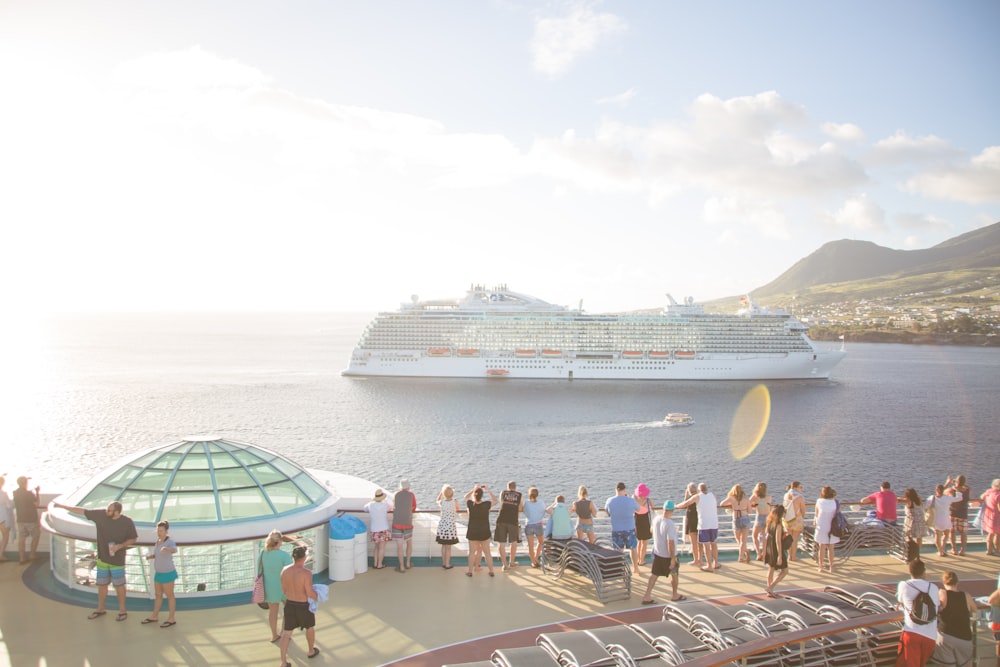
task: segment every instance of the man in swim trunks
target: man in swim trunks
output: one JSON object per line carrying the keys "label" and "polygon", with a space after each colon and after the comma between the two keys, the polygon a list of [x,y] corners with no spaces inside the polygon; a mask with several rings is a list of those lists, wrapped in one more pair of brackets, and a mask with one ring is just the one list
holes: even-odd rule
{"label": "man in swim trunks", "polygon": [[133,520],[122,512],[122,503],[113,500],[104,510],[91,510],[76,506],[69,506],[53,502],[54,507],[66,510],[72,513],[81,514],[96,525],[96,538],[98,557],[95,568],[98,591],[98,608],[87,617],[92,620],[105,615],[105,607],[109,583],[114,585],[118,601],[117,621],[127,620],[125,578],[125,564],[127,549],[137,541],[137,533]]}
{"label": "man in swim trunks", "polygon": [[674,501],[667,500],[662,507],[662,516],[655,520],[653,526],[653,562],[650,576],[645,593],[641,601],[642,605],[649,605],[657,603],[651,596],[658,577],[663,576],[671,576],[672,601],[680,601],[686,597],[678,594],[678,576],[676,544],[677,540],[676,528],[672,518],[675,507]]}
{"label": "man in swim trunks", "polygon": [[[397,547],[397,572],[404,572],[412,567],[411,557],[412,549],[413,525],[412,521],[413,513],[417,507],[415,496],[410,490],[410,484],[408,480],[401,480],[397,491],[394,496],[393,509],[393,518],[391,526],[391,536]],[[405,562],[404,559],[404,542],[405,544]]]}
{"label": "man in swim trunks", "polygon": [[637,548],[638,542],[635,530],[635,512],[639,509],[639,505],[632,497],[628,496],[625,483],[620,481],[616,486],[616,495],[607,499],[604,510],[609,514],[611,520],[612,542],[616,549],[629,549],[634,572],[638,574],[640,564],[637,558]]}
{"label": "man in swim trunks", "polygon": [[[516,566],[516,553],[520,539],[519,514],[524,508],[523,498],[521,492],[516,491],[516,481],[508,481],[507,489],[500,494],[500,508],[494,533],[494,539],[498,544],[502,570],[506,571]],[[510,546],[510,555],[508,560],[506,549],[508,542]]]}
{"label": "man in swim trunks", "polygon": [[309,606],[309,599],[318,599],[312,584],[312,572],[305,568],[307,549],[303,546],[297,546],[292,551],[293,564],[286,566],[281,573],[281,581],[282,593],[286,598],[284,610],[284,623],[280,643],[280,651],[281,667],[289,667],[287,660],[287,652],[292,634],[296,628],[305,628],[308,647],[307,658],[314,658],[320,651],[315,645],[315,616]]}

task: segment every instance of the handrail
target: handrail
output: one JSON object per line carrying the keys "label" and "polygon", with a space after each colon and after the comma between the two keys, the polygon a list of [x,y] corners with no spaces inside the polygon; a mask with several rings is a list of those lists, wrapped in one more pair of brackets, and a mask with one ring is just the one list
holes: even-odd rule
{"label": "handrail", "polygon": [[799,643],[837,633],[856,630],[882,624],[902,621],[902,611],[888,612],[868,615],[857,618],[814,626],[805,629],[791,631],[749,642],[699,657],[683,663],[684,667],[719,667],[743,660],[748,657],[775,650],[787,645]]}

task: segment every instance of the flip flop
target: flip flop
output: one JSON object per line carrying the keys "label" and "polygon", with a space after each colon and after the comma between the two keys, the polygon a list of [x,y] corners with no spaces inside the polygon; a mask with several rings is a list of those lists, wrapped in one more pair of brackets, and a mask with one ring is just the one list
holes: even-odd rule
{"label": "flip flop", "polygon": [[158,619],[150,618],[146,618],[141,621],[141,624],[146,624],[159,623]]}
{"label": "flip flop", "polygon": [[275,643],[279,642],[281,638],[280,635],[276,637],[274,637],[271,641],[270,639],[270,643]]}
{"label": "flip flop", "polygon": [[687,600],[687,597],[683,595],[679,595],[678,597],[670,599],[672,600],[670,601],[682,601]]}
{"label": "flip flop", "polygon": [[119,612],[116,617],[116,621],[121,622],[127,620],[128,616],[128,612]]}
{"label": "flip flop", "polygon": [[656,604],[656,600],[655,599],[652,599],[648,600],[641,600],[641,604],[644,605],[651,605]]}
{"label": "flip flop", "polygon": [[159,627],[162,628],[168,628],[173,626],[176,625],[176,621],[166,621],[162,623],[161,623]]}
{"label": "flip flop", "polygon": [[320,652],[321,651],[317,648],[319,647],[315,647],[307,654],[307,658],[313,658],[317,656]]}
{"label": "flip flop", "polygon": [[102,616],[106,615],[107,611],[93,611],[88,617],[89,620],[93,620]]}

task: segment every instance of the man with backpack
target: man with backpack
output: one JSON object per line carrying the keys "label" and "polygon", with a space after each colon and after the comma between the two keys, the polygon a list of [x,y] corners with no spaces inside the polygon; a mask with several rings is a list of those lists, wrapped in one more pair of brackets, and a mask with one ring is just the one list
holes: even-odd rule
{"label": "man with backpack", "polygon": [[900,637],[896,667],[924,667],[935,650],[937,637],[937,618],[939,595],[938,586],[924,579],[926,569],[922,560],[916,559],[907,563],[911,578],[898,584],[897,591],[897,608],[903,609],[903,631]]}

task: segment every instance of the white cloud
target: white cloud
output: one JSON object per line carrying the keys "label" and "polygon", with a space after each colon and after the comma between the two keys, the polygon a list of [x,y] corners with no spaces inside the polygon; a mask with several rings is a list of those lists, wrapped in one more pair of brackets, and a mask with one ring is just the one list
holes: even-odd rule
{"label": "white cloud", "polygon": [[917,232],[931,232],[938,234],[952,231],[952,226],[947,220],[928,214],[910,212],[897,214],[894,218],[895,223],[902,229]]}
{"label": "white cloud", "polygon": [[924,172],[913,177],[906,184],[905,189],[909,192],[934,198],[975,204],[977,203],[1000,202],[1000,146],[992,146],[985,149],[966,164],[950,165]]}
{"label": "white cloud", "polygon": [[850,123],[840,123],[826,122],[821,125],[821,130],[829,136],[837,140],[854,143],[861,143],[865,141],[866,137],[864,131],[857,125]]}
{"label": "white cloud", "polygon": [[936,161],[952,158],[960,153],[945,140],[933,135],[918,137],[912,137],[902,131],[898,131],[893,136],[877,141],[867,162],[878,165],[907,164],[918,162]]}
{"label": "white cloud", "polygon": [[637,94],[637,89],[633,87],[617,95],[601,98],[597,100],[597,105],[607,105],[621,107],[627,107]]}
{"label": "white cloud", "polygon": [[825,217],[827,222],[839,228],[844,228],[854,231],[864,231],[868,232],[885,230],[885,213],[882,208],[868,198],[867,193],[847,199],[839,210],[833,213],[827,213]]}
{"label": "white cloud", "polygon": [[121,64],[115,69],[114,78],[120,84],[162,90],[174,90],[196,88],[236,88],[242,89],[271,84],[271,79],[255,68],[243,64],[233,59],[224,59],[204,50],[198,45],[184,51],[153,53]]}
{"label": "white cloud", "polygon": [[551,78],[555,78],[569,70],[580,57],[596,49],[599,43],[610,36],[623,32],[627,29],[627,22],[612,13],[597,13],[585,4],[576,4],[571,6],[566,14],[555,17],[549,16],[536,18],[534,33],[531,42],[531,50],[535,69]]}
{"label": "white cloud", "polygon": [[784,240],[791,238],[789,222],[783,210],[772,202],[753,199],[746,199],[735,196],[719,196],[708,198],[704,204],[703,215],[707,223],[748,226],[765,237]]}

